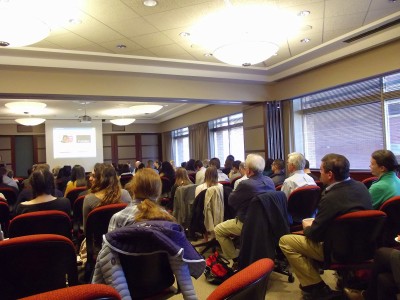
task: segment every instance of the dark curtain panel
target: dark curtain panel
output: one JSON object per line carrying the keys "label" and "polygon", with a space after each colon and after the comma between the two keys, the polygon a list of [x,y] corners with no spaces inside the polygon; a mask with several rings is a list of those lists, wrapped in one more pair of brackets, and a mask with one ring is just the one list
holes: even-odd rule
{"label": "dark curtain panel", "polygon": [[168,131],[170,132],[163,132],[162,135],[162,149],[163,161],[167,161],[174,160],[174,150],[172,144],[172,132]]}

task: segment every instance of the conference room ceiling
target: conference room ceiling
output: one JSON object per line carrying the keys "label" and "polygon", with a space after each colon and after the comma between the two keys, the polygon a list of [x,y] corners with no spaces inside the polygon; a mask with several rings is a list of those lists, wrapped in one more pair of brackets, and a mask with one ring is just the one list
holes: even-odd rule
{"label": "conference room ceiling", "polygon": [[[145,7],[142,0],[84,0],[80,7],[80,23],[53,30],[49,36],[41,42],[22,48],[0,48],[0,65],[20,65],[22,61],[30,61],[24,65],[50,67],[65,67],[65,60],[87,61],[91,62],[90,66],[84,64],[71,64],[70,68],[80,69],[79,65],[86,69],[118,71],[126,72],[126,64],[140,66],[140,73],[185,76],[189,72],[190,76],[200,78],[215,78],[219,80],[234,80],[261,83],[270,83],[301,72],[392,41],[399,38],[400,1],[376,0],[230,0],[232,5],[251,3],[271,4],[277,7],[297,14],[303,11],[310,11],[309,15],[304,17],[302,30],[295,36],[280,43],[277,55],[262,63],[248,67],[229,66],[217,60],[212,56],[205,56],[206,50],[192,43],[185,37],[180,36],[180,32],[188,32],[193,24],[202,17],[227,5],[225,0],[158,0],[158,5],[154,7]],[[168,100],[168,106],[164,106],[161,114],[139,118],[144,122],[158,123],[200,108],[211,103],[195,103],[187,104],[181,99],[174,103]],[[54,108],[56,118],[73,119],[80,115],[78,104],[72,101],[52,100],[46,99],[49,108]],[[117,106],[124,107],[133,105],[132,101],[105,101],[98,99],[87,106],[87,114],[102,119],[102,110]],[[6,118],[7,113],[3,105],[10,99],[0,99],[0,120]],[[156,103],[166,105],[161,99],[153,99]],[[58,108],[63,110],[62,116],[56,112]],[[300,42],[307,37],[308,43]],[[353,39],[353,42],[344,42]]]}

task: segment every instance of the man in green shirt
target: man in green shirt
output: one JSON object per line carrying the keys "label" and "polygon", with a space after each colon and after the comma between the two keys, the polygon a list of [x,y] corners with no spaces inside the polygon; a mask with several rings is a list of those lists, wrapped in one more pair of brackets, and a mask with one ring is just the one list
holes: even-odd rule
{"label": "man in green shirt", "polygon": [[372,153],[370,163],[370,170],[373,175],[378,177],[377,181],[373,183],[369,189],[372,199],[372,204],[374,209],[378,209],[385,201],[394,196],[400,195],[400,180],[397,176],[398,164],[397,160],[395,156],[391,151],[387,150],[378,150]]}

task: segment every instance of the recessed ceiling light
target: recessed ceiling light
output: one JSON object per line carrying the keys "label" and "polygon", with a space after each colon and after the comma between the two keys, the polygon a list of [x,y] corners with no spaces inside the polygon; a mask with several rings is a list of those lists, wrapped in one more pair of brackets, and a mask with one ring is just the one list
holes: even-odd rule
{"label": "recessed ceiling light", "polygon": [[299,41],[302,43],[307,43],[311,41],[311,39],[307,38],[305,38]]}
{"label": "recessed ceiling light", "polygon": [[300,30],[303,31],[307,31],[312,29],[312,26],[310,25],[305,25],[301,26]]}
{"label": "recessed ceiling light", "polygon": [[157,5],[159,3],[155,0],[144,0],[143,3],[145,6],[149,7],[153,7]]}
{"label": "recessed ceiling light", "polygon": [[123,44],[119,44],[115,46],[118,48],[121,49],[127,48],[127,46]]}
{"label": "recessed ceiling light", "polygon": [[303,17],[310,15],[311,12],[307,10],[303,10],[305,11],[300,11],[298,14],[298,16]]}
{"label": "recessed ceiling light", "polygon": [[205,53],[204,56],[206,57],[210,57],[214,55],[211,53]]}
{"label": "recessed ceiling light", "polygon": [[179,35],[182,37],[186,37],[190,36],[190,33],[188,32],[181,32]]}
{"label": "recessed ceiling light", "polygon": [[82,23],[82,20],[78,18],[71,18],[73,19],[69,19],[69,23],[74,25],[78,25]]}

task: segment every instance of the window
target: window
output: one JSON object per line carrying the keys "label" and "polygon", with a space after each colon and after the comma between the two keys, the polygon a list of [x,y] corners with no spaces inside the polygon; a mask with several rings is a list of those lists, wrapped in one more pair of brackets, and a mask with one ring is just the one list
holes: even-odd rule
{"label": "window", "polygon": [[386,143],[387,149],[391,150],[396,155],[399,161],[400,155],[400,73],[395,74],[383,77],[383,91],[384,99],[386,99],[385,104],[386,128]]}
{"label": "window", "polygon": [[176,165],[176,166],[180,166],[182,162],[185,162],[189,160],[189,131],[188,127],[184,127],[186,128],[183,128],[172,131],[173,142],[174,158]]}
{"label": "window", "polygon": [[210,130],[211,146],[212,144],[211,150],[213,151],[212,156],[217,157],[222,161],[230,154],[234,156],[236,160],[244,160],[244,149],[243,126],[243,114],[241,113],[210,121],[209,126]]}
{"label": "window", "polygon": [[329,153],[337,153],[345,155],[349,160],[352,169],[368,169],[371,153],[376,150],[384,148],[384,142],[383,117],[381,101],[381,78],[375,78],[306,96],[296,100],[298,109],[294,114],[294,118],[301,118],[301,122],[294,120],[293,124],[300,125],[302,134],[298,141],[302,140],[305,157],[309,160],[311,168],[318,168],[320,160],[323,156]]}

